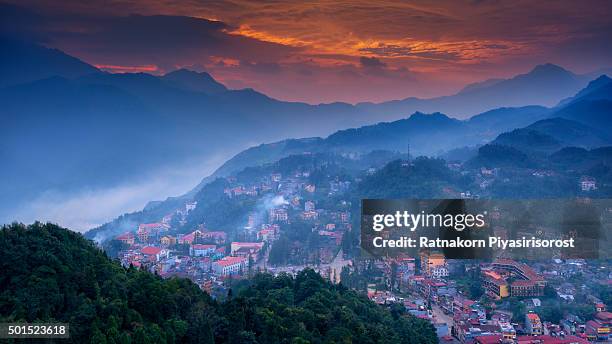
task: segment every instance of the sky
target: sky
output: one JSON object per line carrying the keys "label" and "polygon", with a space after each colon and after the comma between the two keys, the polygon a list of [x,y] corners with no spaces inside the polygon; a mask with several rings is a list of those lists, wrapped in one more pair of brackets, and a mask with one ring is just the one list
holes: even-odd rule
{"label": "sky", "polygon": [[[56,48],[108,72],[142,72],[160,75],[181,68],[207,72],[231,89],[252,88],[280,100],[308,102],[312,104],[336,102],[379,102],[410,97],[432,97],[453,94],[470,83],[495,78],[505,78],[527,72],[538,64],[555,63],[577,73],[587,73],[612,67],[612,1],[603,0],[575,1],[472,0],[404,1],[311,1],[306,4],[298,1],[246,1],[90,0],[0,0],[0,34]],[[147,201],[187,192],[231,154],[226,152],[188,166],[177,167],[142,177],[139,184],[118,185],[106,190],[81,190],[76,195],[53,192],[43,193],[19,214],[23,221],[62,219],[63,224],[78,230],[84,230],[113,218],[120,213],[141,209]]]}
{"label": "sky", "polygon": [[376,102],[413,96],[430,97],[455,93],[468,83],[523,73],[542,63],[555,63],[580,74],[611,66],[612,56],[612,1],[523,1],[519,0],[425,1],[318,1],[306,3],[291,1],[165,1],[161,0],[113,1],[76,1],[20,0],[4,4],[2,30],[62,50],[102,69],[113,72],[143,72],[161,74],[180,68],[206,71],[231,88],[253,88],[275,98],[312,103],[343,101],[353,103],[368,101]]}

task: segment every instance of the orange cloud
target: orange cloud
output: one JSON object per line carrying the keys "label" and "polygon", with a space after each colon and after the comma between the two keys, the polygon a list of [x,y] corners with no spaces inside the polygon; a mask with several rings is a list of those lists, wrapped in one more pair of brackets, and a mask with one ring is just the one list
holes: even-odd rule
{"label": "orange cloud", "polygon": [[102,70],[114,73],[134,73],[141,72],[152,73],[161,72],[157,65],[128,66],[115,65],[103,64],[94,64],[95,67]]}
{"label": "orange cloud", "polygon": [[493,78],[506,77],[532,69],[534,65],[549,62],[559,64],[580,73],[608,67],[612,58],[612,24],[609,19],[612,12],[612,1],[593,0],[586,5],[570,0],[539,2],[524,0],[475,1],[471,0],[442,0],[434,2],[423,0],[393,1],[348,0],[299,2],[287,0],[265,1],[227,0],[172,2],[157,0],[118,1],[102,6],[96,1],[85,3],[72,0],[60,5],[50,0],[22,0],[18,3],[35,8],[52,19],[47,26],[37,16],[25,28],[43,30],[41,37],[50,37],[49,44],[88,61],[104,64],[101,68],[114,72],[163,72],[178,66],[198,66],[234,87],[254,87],[278,98],[313,102],[338,100],[353,101],[390,99],[411,96],[435,96],[458,90],[467,83]]}
{"label": "orange cloud", "polygon": [[314,42],[305,41],[297,38],[289,37],[282,37],[261,31],[255,30],[248,25],[241,25],[236,29],[226,31],[230,34],[239,35],[247,37],[256,39],[262,41],[280,44],[288,46],[299,47],[309,46],[314,44]]}

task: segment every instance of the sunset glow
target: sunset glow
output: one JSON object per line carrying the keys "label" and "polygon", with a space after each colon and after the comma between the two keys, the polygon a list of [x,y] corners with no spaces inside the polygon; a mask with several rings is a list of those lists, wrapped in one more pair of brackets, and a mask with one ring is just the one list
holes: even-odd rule
{"label": "sunset glow", "polygon": [[145,72],[161,74],[183,67],[207,72],[233,88],[253,87],[273,97],[314,103],[339,101],[354,102],[399,99],[411,96],[430,97],[456,92],[469,83],[527,72],[537,64],[554,63],[579,73],[586,73],[611,67],[612,55],[612,26],[607,15],[611,5],[605,1],[593,1],[587,7],[571,1],[546,2],[518,1],[444,1],[433,3],[422,1],[399,2],[391,1],[319,1],[306,4],[289,1],[274,2],[228,1],[169,3],[162,1],[130,2],[113,2],[112,6],[99,6],[95,4],[21,1],[17,3],[35,24],[28,25],[25,19],[14,29],[36,37],[38,29],[45,32],[44,44],[61,49],[111,72]]}

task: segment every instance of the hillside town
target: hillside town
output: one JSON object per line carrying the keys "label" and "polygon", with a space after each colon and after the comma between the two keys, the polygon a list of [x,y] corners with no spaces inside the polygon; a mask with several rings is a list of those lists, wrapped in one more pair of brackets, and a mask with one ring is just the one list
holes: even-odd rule
{"label": "hillside town", "polygon": [[[153,223],[140,223],[137,227],[113,238],[122,245],[117,255],[124,266],[150,270],[165,278],[177,276],[190,279],[214,297],[224,298],[235,282],[261,272],[294,274],[309,266],[334,283],[341,283],[362,293],[375,302],[386,307],[401,305],[412,315],[429,320],[435,327],[441,343],[476,343],[483,344],[502,343],[563,344],[611,341],[612,316],[597,290],[611,287],[612,275],[607,264],[579,259],[559,259],[529,264],[509,259],[498,259],[491,261],[449,260],[440,252],[423,250],[418,257],[403,257],[368,259],[351,257],[343,249],[356,221],[349,199],[345,196],[352,183],[375,173],[376,169],[370,166],[362,176],[347,180],[334,176],[318,184],[311,182],[313,170],[301,169],[289,174],[274,172],[250,179],[248,184],[235,177],[224,178],[223,197],[228,200],[253,200],[255,205],[235,231],[220,230],[201,223],[185,232],[183,228],[190,227],[190,216],[198,207],[198,201],[190,201]],[[461,198],[478,198],[500,173],[497,169],[483,169],[473,172],[479,189],[467,190],[444,190],[450,196]],[[594,178],[580,177],[577,188],[587,193],[597,189]],[[287,230],[295,230],[298,223],[308,229],[300,239],[287,240]],[[553,172],[531,171],[535,178],[546,178]],[[448,169],[462,168],[449,162]]]}

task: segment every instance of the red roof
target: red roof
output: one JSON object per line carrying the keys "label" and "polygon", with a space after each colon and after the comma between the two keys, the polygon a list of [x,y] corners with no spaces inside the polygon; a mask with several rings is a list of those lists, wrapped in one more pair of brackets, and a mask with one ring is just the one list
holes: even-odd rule
{"label": "red roof", "polygon": [[263,247],[264,243],[262,242],[232,242],[231,245],[232,247],[236,247],[240,248],[245,247],[254,247],[259,248]]}
{"label": "red roof", "polygon": [[603,328],[607,327],[607,325],[605,325],[593,320],[588,320],[586,324],[587,327],[590,327],[594,329]]}
{"label": "red roof", "polygon": [[547,335],[543,335],[539,336],[519,336],[516,341],[520,344],[585,344],[589,343],[588,341],[578,337],[570,335],[563,337],[554,337]]}
{"label": "red roof", "polygon": [[202,233],[204,237],[208,238],[212,237],[219,238],[225,238],[227,235],[227,233],[220,231],[206,231]]}
{"label": "red roof", "polygon": [[595,316],[596,318],[601,320],[604,321],[612,321],[612,313],[610,312],[598,312]]}
{"label": "red roof", "polygon": [[212,249],[212,250],[216,249],[216,245],[204,244],[193,244],[191,247],[195,250],[203,250]]}
{"label": "red roof", "polygon": [[495,261],[494,260],[494,264],[498,264],[509,265],[516,267],[518,269],[531,280],[537,281],[541,281],[544,279],[536,273],[532,268],[525,264],[517,262],[513,260],[500,258]]}
{"label": "red roof", "polygon": [[246,259],[242,257],[225,257],[215,262],[217,264],[223,267],[225,267],[237,264],[246,262]]}
{"label": "red roof", "polygon": [[501,334],[498,334],[494,335],[487,335],[479,336],[475,338],[475,342],[481,344],[496,344],[501,342],[502,335]]}
{"label": "red roof", "polygon": [[134,238],[134,234],[130,232],[126,232],[116,237],[117,240],[125,240]]}
{"label": "red roof", "polygon": [[162,223],[149,223],[147,224],[139,224],[139,230],[140,228],[147,229],[152,229],[165,227],[168,226]]}
{"label": "red roof", "polygon": [[511,285],[514,286],[526,286],[524,287],[534,286],[535,284],[535,282],[531,280],[514,280]]}
{"label": "red roof", "polygon": [[156,255],[160,253],[162,249],[157,247],[150,246],[146,246],[141,249],[141,253],[145,254],[146,255]]}
{"label": "red roof", "polygon": [[535,320],[539,321],[540,320],[539,316],[535,313],[528,313],[527,315],[528,319],[532,320],[533,321],[537,321]]}

